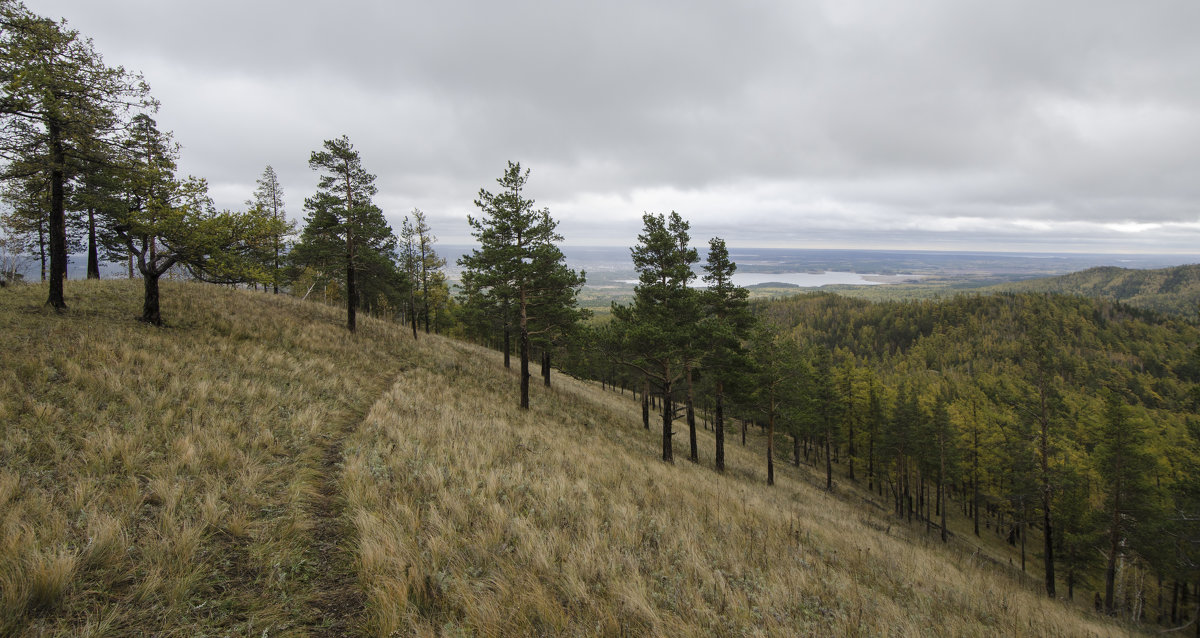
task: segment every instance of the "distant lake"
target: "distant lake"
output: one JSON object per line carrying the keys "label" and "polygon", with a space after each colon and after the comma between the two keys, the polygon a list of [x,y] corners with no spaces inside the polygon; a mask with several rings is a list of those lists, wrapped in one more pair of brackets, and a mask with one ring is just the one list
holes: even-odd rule
{"label": "distant lake", "polygon": [[733,284],[743,287],[775,282],[796,285],[800,287],[818,287],[826,285],[879,285],[885,282],[878,280],[869,280],[868,277],[880,277],[879,275],[834,271],[827,271],[820,273],[761,273],[735,272],[733,276]]}
{"label": "distant lake", "polygon": [[[734,272],[733,284],[744,287],[770,283],[788,284],[806,288],[830,285],[878,285],[919,278],[919,276],[907,276],[885,275],[868,273],[864,274],[838,271],[828,271],[820,273],[802,273],[798,272],[776,273]],[[696,287],[705,287],[700,273],[692,285]],[[619,280],[623,283],[633,285],[639,282],[635,279]]]}

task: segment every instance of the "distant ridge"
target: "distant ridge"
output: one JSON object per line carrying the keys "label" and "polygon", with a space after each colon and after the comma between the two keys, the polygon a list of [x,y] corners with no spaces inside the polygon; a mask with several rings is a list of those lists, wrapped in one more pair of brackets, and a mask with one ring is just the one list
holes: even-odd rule
{"label": "distant ridge", "polygon": [[1130,269],[1109,266],[1093,268],[1061,276],[1001,284],[990,288],[990,290],[1013,292],[1047,292],[1078,295],[1113,300],[1135,307],[1166,313],[1194,317],[1200,307],[1200,263],[1152,270]]}

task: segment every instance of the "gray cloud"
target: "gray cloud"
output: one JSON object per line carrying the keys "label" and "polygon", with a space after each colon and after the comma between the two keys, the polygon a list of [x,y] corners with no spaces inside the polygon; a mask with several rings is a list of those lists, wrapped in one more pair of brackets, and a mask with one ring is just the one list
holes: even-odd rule
{"label": "gray cloud", "polygon": [[700,234],[719,234],[738,242],[997,248],[1172,250],[1195,253],[1200,233],[1200,79],[1200,40],[1191,32],[1200,21],[1200,6],[1193,2],[967,2],[948,0],[898,4],[858,1],[798,2],[546,3],[234,2],[182,3],[135,0],[36,0],[28,3],[36,12],[64,17],[93,40],[108,62],[143,71],[164,105],[157,119],[184,145],[183,169],[208,178],[220,206],[239,206],[268,162],[281,173],[293,217],[317,182],[305,161],[322,140],[348,133],[379,180],[380,202],[394,222],[415,205],[426,211],[445,242],[467,240],[465,216],[479,187],[490,187],[509,158],[534,169],[529,192],[561,219],[563,233],[574,242],[633,242],[643,211],[679,210]]}

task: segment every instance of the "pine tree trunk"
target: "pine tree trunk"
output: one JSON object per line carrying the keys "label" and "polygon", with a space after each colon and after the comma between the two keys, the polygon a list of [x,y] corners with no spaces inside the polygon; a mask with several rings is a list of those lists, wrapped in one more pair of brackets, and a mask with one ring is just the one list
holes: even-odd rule
{"label": "pine tree trunk", "polygon": [[414,341],[418,339],[418,330],[416,313],[415,308],[415,299],[412,298],[410,293],[410,309],[409,316],[412,334]]}
{"label": "pine tree trunk", "polygon": [[511,368],[510,360],[511,346],[511,328],[506,324],[504,328],[504,366],[507,370]]}
{"label": "pine tree trunk", "polygon": [[650,386],[648,376],[644,380],[642,395],[642,413],[644,428],[650,430]]}
{"label": "pine tree trunk", "polygon": [[696,426],[694,408],[694,391],[692,379],[692,370],[690,366],[686,368],[687,397],[686,395],[686,419],[689,430],[689,460],[694,463],[698,463],[698,450]]}
{"label": "pine tree trunk", "polygon": [[544,386],[548,388],[551,387],[551,356],[550,351],[547,349],[542,352],[541,372],[544,382]]}
{"label": "pine tree trunk", "polygon": [[972,479],[972,488],[973,492],[972,501],[974,535],[980,537],[979,516],[979,492],[978,469],[978,430],[977,427],[973,430],[973,456]]}
{"label": "pine tree trunk", "polygon": [[152,270],[148,269],[143,271],[144,291],[144,299],[142,321],[157,326],[161,326],[162,322],[160,309],[159,275]]}
{"label": "pine tree trunk", "polygon": [[868,443],[869,447],[868,456],[868,492],[872,491],[875,487],[876,479],[874,465],[874,424],[869,432]]}
{"label": "pine tree trunk", "polygon": [[[46,230],[43,224],[39,222],[38,227],[38,239],[40,262],[40,275],[42,283],[47,281],[48,273],[48,251],[46,237]],[[132,278],[132,260],[130,263],[131,273],[130,278]]]}
{"label": "pine tree trunk", "polygon": [[87,279],[99,279],[100,275],[98,263],[98,252],[95,222],[95,207],[89,207],[87,212],[88,214],[88,244],[87,267]]}
{"label": "pine tree trunk", "polygon": [[1120,498],[1119,489],[1115,495],[1110,522],[1109,543],[1109,551],[1105,573],[1105,591],[1104,606],[1105,612],[1111,615],[1115,612],[1114,601],[1114,590],[1117,558],[1119,550],[1120,534],[1119,522],[1120,518]]}
{"label": "pine tree trunk", "polygon": [[673,411],[671,396],[672,388],[671,390],[670,372],[669,365],[664,368],[664,375],[662,405],[662,447],[663,461],[673,463],[672,429]]}
{"label": "pine tree trunk", "polygon": [[768,412],[767,456],[767,486],[774,486],[774,466],[773,462],[775,422],[775,402],[774,391],[772,388],[772,393],[770,401],[770,408]]}
{"label": "pine tree trunk", "polygon": [[939,449],[940,463],[937,488],[938,510],[940,514],[941,540],[945,544],[948,540],[948,535],[946,519],[945,486],[944,487],[945,459],[945,438],[943,434],[941,438]]}
{"label": "pine tree trunk", "polygon": [[1050,598],[1056,598],[1055,586],[1053,530],[1051,521],[1052,487],[1050,479],[1049,460],[1049,418],[1046,391],[1043,387],[1040,395],[1041,411],[1040,415],[1041,429],[1039,445],[1039,451],[1042,480],[1041,489],[1044,531],[1044,551],[1045,583],[1046,595]]}
{"label": "pine tree trunk", "polygon": [[718,472],[724,472],[725,468],[724,449],[724,422],[723,399],[723,381],[718,379],[716,389],[715,423],[714,421],[716,446],[715,455],[715,467]]}
{"label": "pine tree trunk", "polygon": [[832,469],[830,432],[827,424],[825,435],[825,452],[826,474],[826,485],[827,491],[832,491]]}
{"label": "pine tree trunk", "polygon": [[48,143],[51,161],[50,182],[50,204],[49,227],[50,258],[49,295],[46,303],[58,311],[65,310],[64,283],[67,273],[66,269],[67,263],[64,186],[65,178],[64,170],[65,154],[62,138],[62,125],[55,119],[51,117],[47,124]]}
{"label": "pine tree trunk", "polygon": [[352,235],[348,240],[347,262],[346,266],[347,270],[346,274],[347,288],[347,327],[350,332],[355,332],[356,328],[356,310],[357,292],[354,261],[354,249]]}
{"label": "pine tree trunk", "polygon": [[530,342],[528,329],[526,301],[521,299],[520,328],[520,409],[529,410],[529,387],[530,377],[529,370]]}
{"label": "pine tree trunk", "polygon": [[[272,277],[273,289],[273,294],[279,294],[280,248],[280,238],[278,234],[274,238],[274,256]],[[276,210],[276,220],[278,220],[278,213]]]}

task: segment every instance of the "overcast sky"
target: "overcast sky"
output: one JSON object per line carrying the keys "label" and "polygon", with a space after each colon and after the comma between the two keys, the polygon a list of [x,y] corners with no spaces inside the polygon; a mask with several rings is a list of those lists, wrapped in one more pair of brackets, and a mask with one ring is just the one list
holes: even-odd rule
{"label": "overcast sky", "polygon": [[569,244],[633,245],[644,213],[677,211],[690,222],[697,244],[716,234],[733,244],[808,247],[1200,253],[1200,1],[1137,1],[754,1],[459,2],[80,0],[26,0],[31,11],[67,21],[92,40],[107,64],[142,72],[162,106],[155,119],[184,146],[180,171],[207,178],[218,207],[241,208],[268,163],[281,175],[289,216],[300,219],[318,178],[306,161],[323,140],[347,134],[378,181],[378,203],[394,226],[415,206],[425,211],[442,243],[470,243],[466,217],[481,186],[492,190],[508,159],[532,169],[527,194],[551,210]]}

